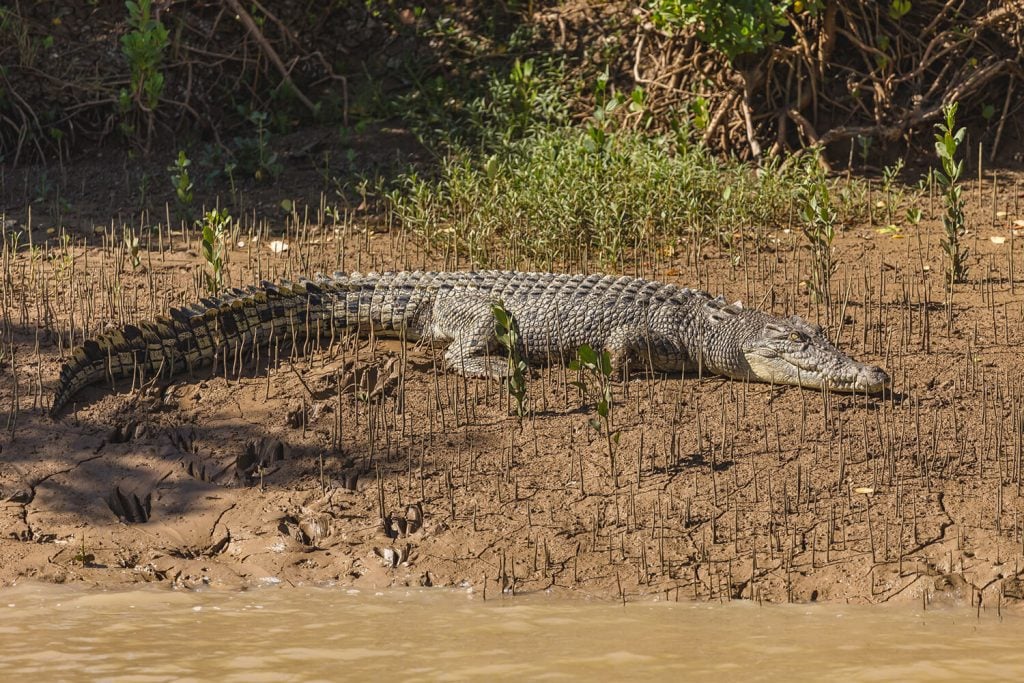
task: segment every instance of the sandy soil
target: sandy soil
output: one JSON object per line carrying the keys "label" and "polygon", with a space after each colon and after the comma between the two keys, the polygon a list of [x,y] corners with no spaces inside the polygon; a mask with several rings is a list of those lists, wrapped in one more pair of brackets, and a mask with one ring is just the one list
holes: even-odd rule
{"label": "sandy soil", "polygon": [[[704,288],[753,305],[821,320],[853,356],[886,366],[895,380],[891,396],[868,399],[694,377],[635,377],[614,387],[613,426],[621,435],[610,456],[607,440],[590,426],[594,404],[572,385],[577,377],[561,366],[535,372],[528,387],[533,413],[520,425],[499,385],[440,373],[437,350],[340,337],[303,352],[134,388],[129,382],[89,388],[55,421],[44,414],[69,342],[198,298],[200,262],[195,233],[163,235],[141,249],[139,263],[103,238],[111,219],[64,219],[62,225],[91,242],[65,259],[53,234],[45,252],[4,251],[0,369],[0,584],[32,579],[109,586],[142,582],[239,587],[269,583],[354,585],[469,585],[486,592],[556,590],[620,600],[660,594],[672,599],[859,602],[914,601],[1003,604],[1024,598],[1021,469],[1024,441],[1022,362],[1016,349],[1024,327],[1024,238],[1009,231],[1019,215],[1017,181],[1003,177],[993,202],[992,186],[969,187],[971,274],[946,307],[937,202],[920,201],[926,216],[921,228],[881,234],[879,217],[841,232],[832,313],[812,302],[802,284],[809,262],[797,231],[774,231],[757,249],[705,246],[697,259],[686,242],[658,242],[632,273]],[[272,233],[253,239],[249,218],[229,258],[232,285],[323,270],[395,269],[446,265],[398,232],[357,211],[339,229],[317,221],[318,197],[296,199],[298,223],[275,207],[289,193],[276,189],[253,194],[252,213]],[[27,206],[7,196],[8,233],[28,227]],[[33,219],[33,244],[43,243],[54,219],[37,206]],[[91,171],[85,168],[78,202],[84,203]],[[273,253],[271,239],[289,243],[287,252]],[[600,265],[574,263],[569,270],[599,270]]]}

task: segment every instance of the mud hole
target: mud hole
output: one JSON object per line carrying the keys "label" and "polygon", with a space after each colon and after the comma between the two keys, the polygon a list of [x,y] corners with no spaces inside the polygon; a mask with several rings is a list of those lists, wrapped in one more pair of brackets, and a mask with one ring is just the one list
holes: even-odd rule
{"label": "mud hole", "polygon": [[[89,388],[55,421],[44,413],[70,342],[199,298],[201,261],[197,232],[164,231],[145,244],[134,268],[115,228],[74,227],[91,245],[64,250],[37,215],[33,250],[4,251],[2,382],[0,386],[0,582],[32,579],[111,585],[147,582],[234,587],[273,583],[376,587],[469,585],[486,593],[556,590],[623,601],[650,596],[704,600],[1002,603],[1022,599],[1021,477],[1024,382],[1017,343],[1024,331],[1024,238],[1011,232],[1018,208],[1017,181],[1011,177],[996,189],[969,187],[971,272],[946,306],[938,202],[927,205],[920,232],[908,228],[899,240],[877,223],[847,226],[838,239],[840,259],[831,311],[812,302],[803,285],[809,258],[796,229],[772,231],[756,250],[703,245],[698,258],[687,243],[654,242],[625,272],[704,288],[782,314],[797,313],[825,325],[852,356],[884,366],[894,378],[894,392],[883,398],[830,395],[701,377],[637,376],[614,386],[613,424],[622,434],[611,458],[606,440],[590,426],[594,405],[572,385],[577,377],[563,366],[534,371],[528,386],[533,413],[520,423],[500,385],[442,373],[439,350],[339,335],[282,355],[133,387],[131,381]],[[430,252],[375,217],[324,218],[314,196],[290,217],[246,218],[227,259],[229,285],[339,270],[468,267],[469,263]],[[27,233],[27,210],[9,209],[7,231]],[[571,271],[602,269],[599,263],[561,263]],[[271,239],[289,244],[287,251],[268,249]]]}

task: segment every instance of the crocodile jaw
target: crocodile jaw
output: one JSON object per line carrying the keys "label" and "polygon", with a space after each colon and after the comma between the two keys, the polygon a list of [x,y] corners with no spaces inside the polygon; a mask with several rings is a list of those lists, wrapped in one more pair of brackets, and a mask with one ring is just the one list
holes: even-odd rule
{"label": "crocodile jaw", "polygon": [[831,391],[877,394],[883,392],[890,384],[890,378],[881,368],[856,361],[834,346],[819,326],[811,324],[794,315],[786,319],[770,319],[754,329],[742,346],[742,353],[747,366],[747,376],[762,382],[800,386],[805,388],[820,389],[826,388]]}
{"label": "crocodile jaw", "polygon": [[848,358],[842,358],[840,362],[830,363],[820,369],[808,363],[796,363],[779,355],[770,357],[754,352],[745,355],[750,371],[750,378],[763,382],[780,385],[794,385],[806,388],[819,389],[826,388],[831,391],[875,394],[883,392],[890,384],[890,378],[881,368],[860,363]]}

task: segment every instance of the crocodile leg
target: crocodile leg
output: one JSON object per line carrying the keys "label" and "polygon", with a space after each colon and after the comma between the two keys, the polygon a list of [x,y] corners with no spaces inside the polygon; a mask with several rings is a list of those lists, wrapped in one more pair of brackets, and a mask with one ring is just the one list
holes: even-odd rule
{"label": "crocodile leg", "polygon": [[467,377],[501,379],[508,376],[508,358],[491,353],[498,345],[495,328],[495,321],[491,307],[495,301],[490,297],[472,292],[460,292],[436,299],[432,314],[432,338],[439,340],[452,340],[445,353],[445,361],[448,368]]}
{"label": "crocodile leg", "polygon": [[635,369],[643,370],[647,369],[657,372],[675,372],[695,369],[696,365],[679,342],[677,335],[636,325],[627,325],[614,328],[605,341],[604,348],[609,352],[613,373],[619,375],[628,364]]}

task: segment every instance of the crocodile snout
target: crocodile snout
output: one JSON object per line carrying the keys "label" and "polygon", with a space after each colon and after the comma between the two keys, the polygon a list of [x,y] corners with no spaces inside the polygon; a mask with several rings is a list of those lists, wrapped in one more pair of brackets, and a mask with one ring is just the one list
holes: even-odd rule
{"label": "crocodile snout", "polygon": [[891,384],[891,380],[888,374],[884,370],[879,367],[865,365],[860,369],[854,383],[855,390],[858,392],[871,393],[880,393]]}

